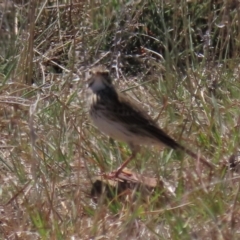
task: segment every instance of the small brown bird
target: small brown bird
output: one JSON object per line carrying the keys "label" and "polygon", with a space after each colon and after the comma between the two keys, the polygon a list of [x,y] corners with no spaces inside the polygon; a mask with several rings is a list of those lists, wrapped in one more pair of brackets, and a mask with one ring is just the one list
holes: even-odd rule
{"label": "small brown bird", "polygon": [[98,66],[91,69],[88,81],[88,86],[91,90],[92,93],[90,105],[90,116],[94,124],[98,127],[100,131],[117,140],[123,141],[128,143],[132,151],[132,155],[119,167],[115,173],[116,177],[137,154],[140,145],[164,145],[174,149],[179,149],[191,156],[193,158],[200,161],[212,169],[213,168],[213,164],[181,145],[169,136],[161,129],[159,127],[150,116],[145,113],[135,102],[131,101],[124,95],[118,92],[113,85],[109,72],[104,66]]}

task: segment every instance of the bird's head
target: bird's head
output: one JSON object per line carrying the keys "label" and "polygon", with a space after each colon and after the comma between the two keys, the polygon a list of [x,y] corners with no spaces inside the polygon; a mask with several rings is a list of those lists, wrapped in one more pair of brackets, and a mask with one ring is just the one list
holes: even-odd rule
{"label": "bird's head", "polygon": [[109,72],[105,66],[101,65],[93,68],[89,71],[88,86],[92,91],[93,92],[95,93],[104,89],[107,87],[111,87],[112,85],[112,81]]}

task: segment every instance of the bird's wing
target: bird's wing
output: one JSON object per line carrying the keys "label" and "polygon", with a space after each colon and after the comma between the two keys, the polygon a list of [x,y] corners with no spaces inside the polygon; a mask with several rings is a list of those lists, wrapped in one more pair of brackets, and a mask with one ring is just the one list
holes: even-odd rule
{"label": "bird's wing", "polygon": [[114,98],[116,99],[108,105],[111,107],[110,111],[115,113],[107,115],[112,118],[111,120],[123,123],[127,127],[129,131],[133,132],[133,133],[154,138],[158,140],[165,145],[175,149],[181,147],[176,141],[169,136],[161,129],[158,126],[152,118],[136,103],[132,101],[124,95],[124,96],[118,93],[118,98]]}

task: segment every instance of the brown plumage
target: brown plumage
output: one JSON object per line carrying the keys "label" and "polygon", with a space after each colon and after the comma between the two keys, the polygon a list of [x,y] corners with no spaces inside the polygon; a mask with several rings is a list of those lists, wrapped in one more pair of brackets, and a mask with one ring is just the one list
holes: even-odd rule
{"label": "brown plumage", "polygon": [[112,83],[108,70],[103,66],[94,67],[90,72],[91,75],[88,81],[88,85],[92,92],[90,107],[90,116],[94,124],[104,133],[117,140],[127,142],[131,148],[133,153],[123,164],[117,171],[118,175],[127,164],[128,164],[130,160],[134,158],[137,152],[139,145],[164,145],[174,149],[180,149],[195,159],[198,159],[212,169],[213,165],[203,158],[178,143],[164,132],[154,121],[151,117],[147,114],[134,102],[129,100],[125,95],[118,93]]}

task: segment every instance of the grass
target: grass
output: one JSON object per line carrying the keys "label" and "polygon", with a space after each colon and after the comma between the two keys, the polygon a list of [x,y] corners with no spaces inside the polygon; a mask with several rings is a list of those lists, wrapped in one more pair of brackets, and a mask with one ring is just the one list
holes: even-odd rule
{"label": "grass", "polygon": [[[0,25],[0,117],[1,136],[0,167],[1,171],[0,202],[0,239],[224,239],[239,239],[239,174],[228,170],[228,158],[239,151],[239,89],[239,13],[233,2],[227,1],[222,4],[210,1],[197,2],[193,1],[169,1],[162,3],[154,0],[133,2],[121,1],[49,1],[43,2],[34,0],[30,3],[18,1],[13,6],[6,1],[0,5],[1,18]],[[114,169],[131,153],[128,146],[124,143],[109,140],[94,127],[88,117],[85,80],[87,69],[99,63],[107,65],[111,71],[115,85],[142,105],[167,133],[186,146],[204,156],[217,166],[211,174],[209,170],[186,155],[166,149],[143,147],[137,159],[128,166],[146,176],[154,176],[164,184],[151,193],[127,192],[119,196],[115,192],[112,200],[103,195],[96,198],[91,198],[91,187],[96,174]]]}

